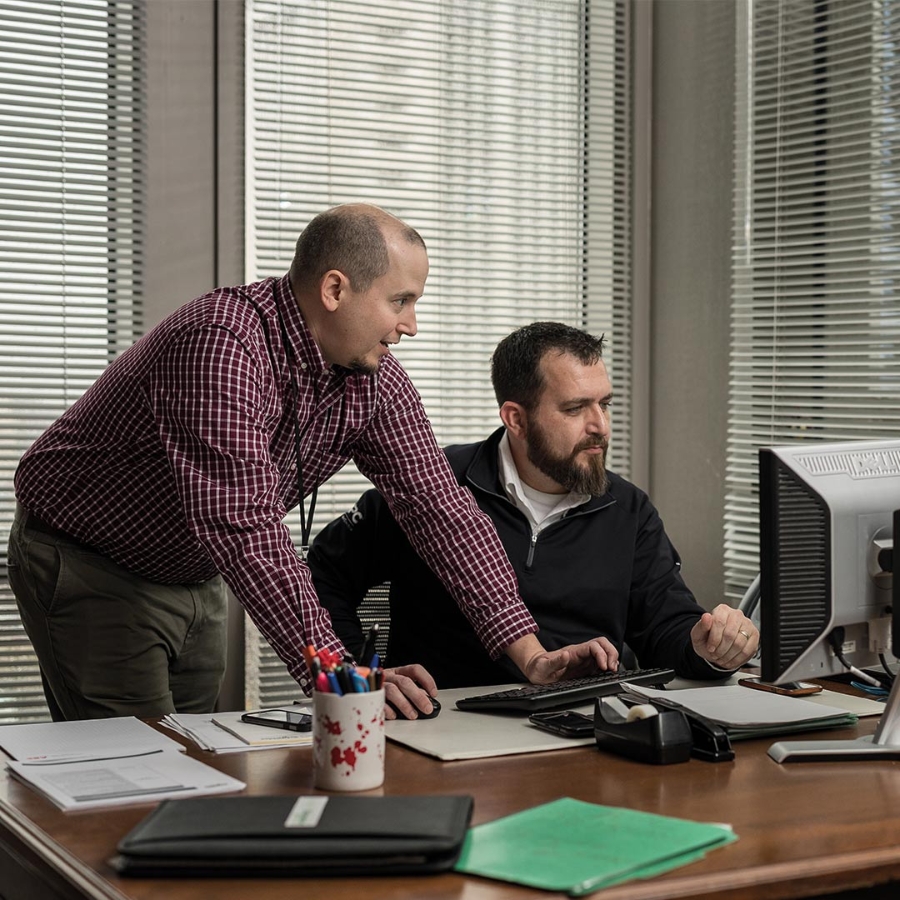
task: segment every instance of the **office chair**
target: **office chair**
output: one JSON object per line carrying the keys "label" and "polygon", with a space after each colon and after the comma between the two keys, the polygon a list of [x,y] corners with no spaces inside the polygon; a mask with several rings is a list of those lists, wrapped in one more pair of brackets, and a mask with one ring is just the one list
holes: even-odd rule
{"label": "office chair", "polygon": [[386,658],[388,641],[390,630],[390,606],[389,602],[390,582],[385,582],[369,589],[359,606],[357,610],[364,636],[373,624],[379,623],[379,630],[375,648],[379,656],[383,668],[388,665]]}

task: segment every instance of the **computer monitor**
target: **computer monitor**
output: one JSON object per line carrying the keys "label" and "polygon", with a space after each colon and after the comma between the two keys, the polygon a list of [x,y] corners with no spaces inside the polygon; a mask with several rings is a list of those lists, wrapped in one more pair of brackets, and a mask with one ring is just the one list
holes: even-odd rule
{"label": "computer monitor", "polygon": [[[879,667],[882,659],[891,659],[892,646],[900,651],[900,628],[891,618],[897,591],[892,574],[892,544],[900,498],[900,439],[796,445],[759,450],[760,524],[760,578],[761,678],[774,683],[839,674],[850,668]],[[892,691],[875,737],[851,741],[821,741],[778,743],[769,752],[781,762],[788,759],[851,758],[876,755],[900,756],[900,687]]]}

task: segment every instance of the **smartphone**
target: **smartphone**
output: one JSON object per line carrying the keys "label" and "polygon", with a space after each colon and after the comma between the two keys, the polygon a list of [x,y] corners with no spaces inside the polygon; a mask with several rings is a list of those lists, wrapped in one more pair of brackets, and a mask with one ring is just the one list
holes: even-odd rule
{"label": "smartphone", "polygon": [[788,696],[805,696],[818,693],[823,689],[821,685],[805,682],[788,682],[778,685],[750,678],[751,679],[740,679],[738,684],[751,688]]}
{"label": "smartphone", "polygon": [[242,715],[241,720],[248,723],[273,727],[300,732],[307,732],[312,730],[312,715],[294,710],[276,708],[247,712]]}
{"label": "smartphone", "polygon": [[546,711],[532,713],[529,717],[529,721],[539,728],[562,736],[575,738],[590,737],[594,736],[594,721],[592,716],[576,712],[562,710],[564,711]]}

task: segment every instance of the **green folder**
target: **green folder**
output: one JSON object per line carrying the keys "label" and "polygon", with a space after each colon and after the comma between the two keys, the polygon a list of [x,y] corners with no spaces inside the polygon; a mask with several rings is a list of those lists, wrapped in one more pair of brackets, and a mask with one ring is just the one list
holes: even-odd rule
{"label": "green folder", "polygon": [[579,896],[628,880],[648,878],[702,858],[707,851],[738,839],[729,826],[689,821],[628,809],[603,806],[568,798],[561,799],[471,828],[456,866],[456,871]]}

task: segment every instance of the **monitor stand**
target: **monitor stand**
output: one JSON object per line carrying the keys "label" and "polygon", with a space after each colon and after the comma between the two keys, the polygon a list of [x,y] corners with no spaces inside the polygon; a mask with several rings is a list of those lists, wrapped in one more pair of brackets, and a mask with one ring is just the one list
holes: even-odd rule
{"label": "monitor stand", "polygon": [[854,739],[834,740],[777,742],[769,748],[768,755],[777,762],[866,760],[879,759],[900,759],[900,673],[898,673],[890,690],[885,709],[873,736]]}

